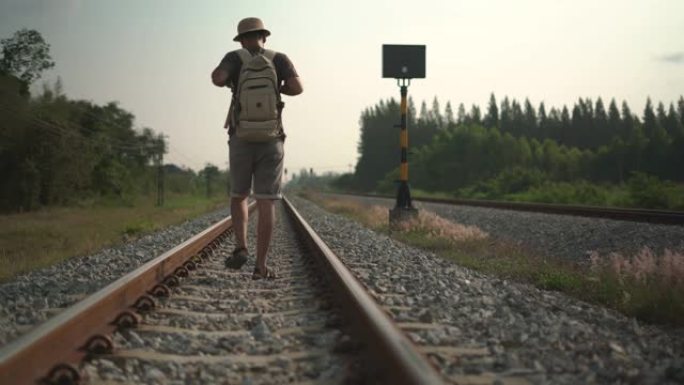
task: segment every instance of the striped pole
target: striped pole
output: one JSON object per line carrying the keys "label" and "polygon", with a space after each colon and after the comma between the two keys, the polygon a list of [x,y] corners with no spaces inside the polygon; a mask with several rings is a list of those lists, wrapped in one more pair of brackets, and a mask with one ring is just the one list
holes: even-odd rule
{"label": "striped pole", "polygon": [[400,111],[401,115],[400,130],[401,161],[400,166],[400,173],[399,186],[397,196],[396,208],[403,209],[413,209],[411,200],[410,191],[408,183],[408,141],[407,118],[407,114],[408,110],[407,101],[408,85],[410,85],[410,79],[398,79],[398,83],[400,86],[401,98]]}

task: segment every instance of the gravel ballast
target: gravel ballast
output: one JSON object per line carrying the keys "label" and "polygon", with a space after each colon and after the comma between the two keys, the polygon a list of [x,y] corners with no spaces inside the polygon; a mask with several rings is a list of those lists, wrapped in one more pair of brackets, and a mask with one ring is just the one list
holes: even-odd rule
{"label": "gravel ballast", "polygon": [[225,208],[198,217],[175,226],[171,226],[144,236],[116,247],[106,248],[92,255],[71,258],[49,267],[22,275],[11,281],[0,284],[0,347],[47,319],[57,314],[84,297],[103,287],[138,267],[147,261],[161,254],[229,215],[229,209]]}
{"label": "gravel ballast", "polygon": [[[421,344],[468,348],[481,354],[470,357],[465,353],[458,360],[439,352],[429,355],[447,377],[466,383],[475,378],[490,378],[489,383],[578,384],[604,383],[615,384],[675,384],[684,382],[684,339],[679,333],[644,324],[607,309],[591,305],[555,292],[542,291],[531,286],[489,277],[469,270],[424,251],[404,245],[338,215],[327,213],[309,201],[293,198],[296,207],[334,252],[338,254],[383,306],[392,307],[395,320],[403,322],[429,322],[437,327],[408,333],[415,342]],[[536,228],[541,223],[528,220],[527,226]],[[491,221],[501,224],[506,219],[500,218]]]}
{"label": "gravel ballast", "polygon": [[[587,262],[592,252],[598,252],[602,257],[614,252],[629,256],[639,252],[645,247],[659,254],[666,249],[684,254],[684,226],[655,224],[616,220],[530,212],[413,201],[415,208],[429,210],[445,218],[465,225],[476,226],[496,238],[522,245],[546,256],[559,257],[581,262]],[[394,200],[382,198],[368,198],[338,195],[339,199],[351,199],[367,204],[377,205],[389,208],[394,207]]]}
{"label": "gravel ballast", "polygon": [[[159,301],[159,305],[146,316],[137,328],[114,333],[115,355],[93,359],[83,366],[92,383],[133,383],[178,385],[191,384],[273,384],[296,383],[325,384],[357,383],[365,379],[363,365],[358,357],[359,350],[348,349],[350,345],[360,346],[344,330],[344,323],[331,300],[332,296],[325,282],[314,268],[315,264],[298,242],[289,221],[282,219],[276,225],[268,266],[278,273],[275,280],[252,280],[252,273],[255,263],[253,254],[240,270],[226,269],[224,260],[234,248],[233,238],[225,239],[213,253],[173,290],[170,297]],[[250,245],[254,245],[255,220],[250,223]],[[285,212],[280,208],[278,215],[282,218]]]}

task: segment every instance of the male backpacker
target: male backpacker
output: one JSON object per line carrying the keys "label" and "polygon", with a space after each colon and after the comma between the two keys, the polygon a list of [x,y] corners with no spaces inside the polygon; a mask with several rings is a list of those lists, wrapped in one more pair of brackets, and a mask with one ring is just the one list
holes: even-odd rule
{"label": "male backpacker", "polygon": [[227,268],[240,269],[250,257],[247,248],[247,198],[252,193],[257,202],[258,215],[256,257],[256,263],[252,277],[256,279],[276,277],[266,264],[275,218],[274,200],[281,199],[281,185],[284,155],[283,144],[285,136],[281,117],[283,105],[280,94],[295,96],[302,92],[302,85],[291,61],[284,54],[264,49],[265,42],[270,33],[259,18],[245,18],[238,25],[238,34],[233,40],[241,43],[242,49],[229,52],[211,75],[213,84],[220,87],[229,86],[233,91],[233,97],[227,122],[229,138],[231,197],[231,212],[235,234],[236,248],[225,262]]}

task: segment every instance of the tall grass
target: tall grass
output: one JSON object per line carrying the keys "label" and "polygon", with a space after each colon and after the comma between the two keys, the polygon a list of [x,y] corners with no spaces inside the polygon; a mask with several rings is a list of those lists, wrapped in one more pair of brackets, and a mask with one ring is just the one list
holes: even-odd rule
{"label": "tall grass", "polygon": [[154,197],[141,198],[129,206],[115,206],[105,202],[91,202],[82,207],[61,207],[20,214],[0,215],[0,282],[11,279],[19,274],[50,265],[74,256],[92,253],[106,246],[115,245],[162,227],[175,224],[226,205],[229,200],[225,197],[214,197],[209,199],[202,196],[168,195],[165,207],[156,207]]}
{"label": "tall grass", "polygon": [[591,275],[595,278],[593,284],[601,297],[617,308],[646,320],[657,321],[663,320],[675,323],[681,323],[684,319],[684,254],[665,249],[660,255],[645,247],[633,255],[625,255],[618,253],[612,253],[603,257],[594,251],[590,256],[590,265]]}
{"label": "tall grass", "polygon": [[592,252],[589,265],[572,263],[564,259],[545,256],[532,252],[519,245],[493,239],[485,232],[478,228],[457,223],[425,210],[421,210],[417,218],[396,226],[389,232],[387,208],[367,205],[346,198],[322,196],[309,192],[305,197],[317,203],[327,210],[350,217],[377,231],[388,233],[397,240],[418,247],[426,249],[466,267],[499,277],[532,284],[541,289],[559,291],[586,301],[604,305],[640,319],[652,322],[684,325],[684,254],[668,250],[659,255],[646,248],[631,256],[614,253],[604,256]]}

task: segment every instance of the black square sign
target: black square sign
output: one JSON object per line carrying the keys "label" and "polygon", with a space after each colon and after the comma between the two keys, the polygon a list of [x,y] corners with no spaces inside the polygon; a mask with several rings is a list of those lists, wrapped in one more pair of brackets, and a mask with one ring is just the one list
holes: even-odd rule
{"label": "black square sign", "polygon": [[382,45],[383,55],[383,78],[425,78],[425,57],[426,45]]}

